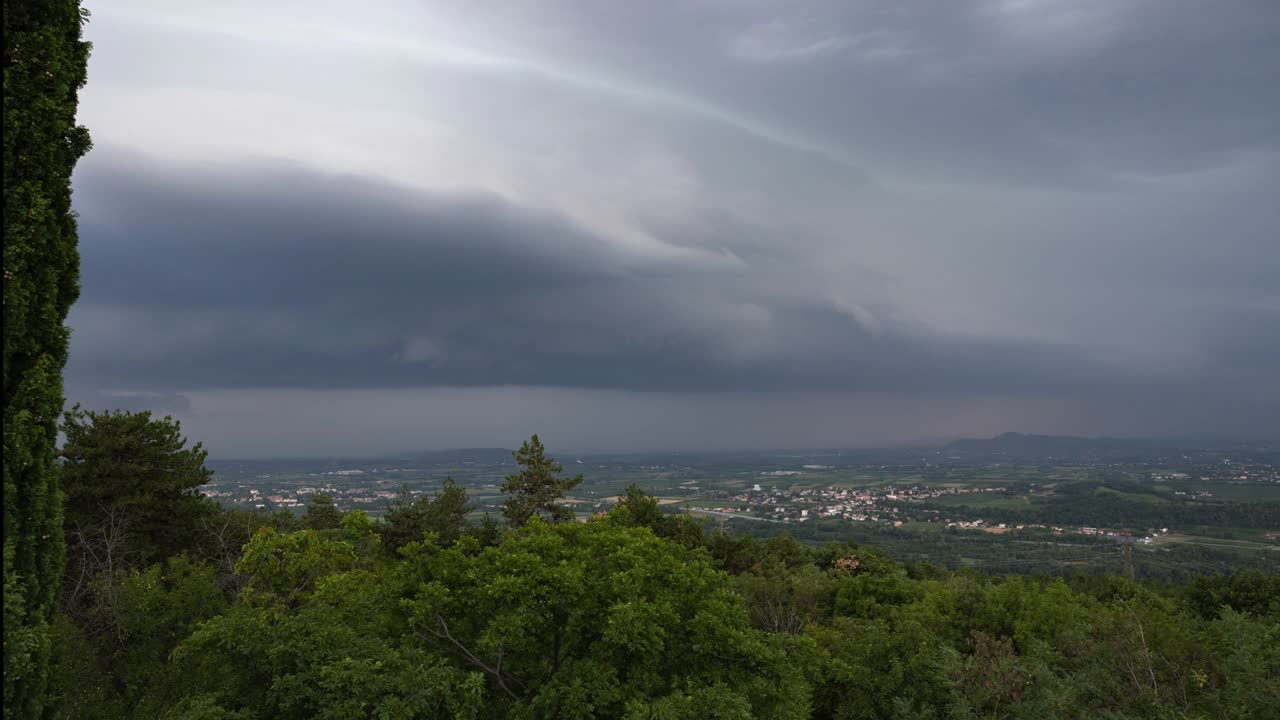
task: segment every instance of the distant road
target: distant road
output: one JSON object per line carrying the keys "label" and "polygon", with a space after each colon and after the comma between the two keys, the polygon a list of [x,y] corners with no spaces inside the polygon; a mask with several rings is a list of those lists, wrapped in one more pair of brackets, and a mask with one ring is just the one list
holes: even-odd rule
{"label": "distant road", "polygon": [[725,517],[729,517],[760,521],[779,523],[785,523],[785,521],[739,514],[697,509],[690,509],[689,512]]}

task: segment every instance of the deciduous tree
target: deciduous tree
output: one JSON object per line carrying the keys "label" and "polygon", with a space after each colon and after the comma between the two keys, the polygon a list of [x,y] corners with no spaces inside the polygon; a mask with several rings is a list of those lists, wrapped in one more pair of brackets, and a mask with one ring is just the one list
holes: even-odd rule
{"label": "deciduous tree", "polygon": [[551,525],[534,520],[522,532],[510,534],[500,545],[476,553],[465,540],[446,550],[429,543],[410,547],[393,583],[403,589],[410,630],[422,643],[486,677],[493,717],[662,718],[672,717],[807,718],[808,687],[798,668],[789,662],[780,640],[752,628],[741,597],[703,553],[686,550],[653,534],[605,522]]}

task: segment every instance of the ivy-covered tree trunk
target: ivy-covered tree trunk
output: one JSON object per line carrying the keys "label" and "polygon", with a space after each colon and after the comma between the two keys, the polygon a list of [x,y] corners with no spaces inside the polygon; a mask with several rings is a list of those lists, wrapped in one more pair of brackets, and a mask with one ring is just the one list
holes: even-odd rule
{"label": "ivy-covered tree trunk", "polygon": [[3,120],[4,226],[3,279],[3,414],[4,718],[32,718],[41,716],[49,648],[48,628],[64,563],[61,499],[55,464],[56,425],[64,402],[61,374],[67,358],[69,332],[63,322],[79,291],[76,225],[71,209],[71,175],[76,162],[90,146],[87,130],[76,125],[77,94],[85,80],[89,45],[80,38],[85,15],[78,0],[4,0]]}

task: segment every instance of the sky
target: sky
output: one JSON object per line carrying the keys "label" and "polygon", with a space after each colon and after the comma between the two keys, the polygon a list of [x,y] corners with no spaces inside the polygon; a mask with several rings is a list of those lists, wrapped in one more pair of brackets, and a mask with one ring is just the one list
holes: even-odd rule
{"label": "sky", "polygon": [[452,447],[513,446],[535,431],[552,447],[576,452],[876,446],[1014,431],[1129,436],[1204,434],[1275,438],[1280,421],[1280,24],[1275,0],[706,0],[672,3],[592,0],[206,3],[115,0],[89,3],[92,53],[78,116],[95,141],[73,177],[82,253],[82,295],[72,310],[67,398],[90,408],[150,409],[173,416],[217,458],[373,455]]}

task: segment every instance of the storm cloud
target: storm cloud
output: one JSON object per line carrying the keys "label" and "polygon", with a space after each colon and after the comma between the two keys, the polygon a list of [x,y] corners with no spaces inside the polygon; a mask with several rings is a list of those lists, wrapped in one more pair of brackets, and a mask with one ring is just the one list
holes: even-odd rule
{"label": "storm cloud", "polygon": [[[156,398],[228,442],[222,455],[253,451],[240,434],[255,402],[286,392],[298,408],[329,398],[358,452],[373,398],[416,393],[502,412],[495,393],[511,392],[521,422],[558,429],[581,449],[626,447],[599,434],[600,414],[669,415],[670,428],[633,443],[730,446],[862,443],[873,416],[896,418],[876,442],[1014,428],[1082,432],[1258,432],[1280,409],[1280,285],[1280,97],[1280,15],[1265,2],[1037,2],[861,3],[382,3],[350,15],[348,5],[220,4],[216,10],[128,1],[97,8],[87,32],[96,45],[80,114],[96,141],[74,178],[82,241],[83,297],[72,312],[71,395],[91,401]],[[744,421],[743,403],[790,420],[787,429]],[[282,442],[293,455],[324,451],[297,432]],[[577,418],[536,410],[557,398],[582,410]],[[480,430],[434,443],[488,444]]]}

